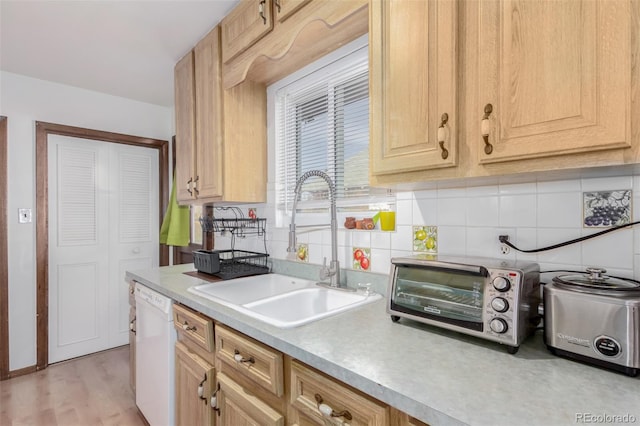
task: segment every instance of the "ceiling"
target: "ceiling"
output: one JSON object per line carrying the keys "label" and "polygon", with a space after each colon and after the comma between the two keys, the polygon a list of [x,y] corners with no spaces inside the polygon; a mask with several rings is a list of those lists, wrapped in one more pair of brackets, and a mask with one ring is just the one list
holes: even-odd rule
{"label": "ceiling", "polygon": [[176,62],[184,55],[237,4],[239,0],[172,0],[168,1],[148,0],[104,0],[64,1],[0,0],[0,70],[163,106],[173,106],[173,69]]}

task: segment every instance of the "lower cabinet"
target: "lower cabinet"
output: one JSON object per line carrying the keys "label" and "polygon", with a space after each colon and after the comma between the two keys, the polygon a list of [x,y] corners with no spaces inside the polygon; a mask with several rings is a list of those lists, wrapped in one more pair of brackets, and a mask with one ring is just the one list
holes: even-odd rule
{"label": "lower cabinet", "polygon": [[175,425],[214,425],[216,415],[211,403],[211,399],[215,391],[215,367],[193,352],[183,343],[177,342],[175,348],[175,387],[176,391],[175,400]]}
{"label": "lower cabinet", "polygon": [[175,347],[175,426],[213,426],[217,423],[216,400],[217,393],[216,372],[214,367],[213,336],[213,320],[201,314],[183,306],[174,304],[173,310],[174,324],[177,331],[177,341]]}
{"label": "lower cabinet", "polygon": [[220,416],[218,426],[255,425],[284,425],[287,409],[284,357],[282,353],[221,324],[216,324],[215,335],[216,368],[218,372],[219,395],[218,404]]}
{"label": "lower cabinet", "polygon": [[174,305],[174,324],[178,332],[178,341],[175,346],[176,426],[183,426],[316,426],[348,425],[355,426],[429,426],[395,409],[268,346],[220,323],[213,324],[213,320],[199,313],[180,305]]}

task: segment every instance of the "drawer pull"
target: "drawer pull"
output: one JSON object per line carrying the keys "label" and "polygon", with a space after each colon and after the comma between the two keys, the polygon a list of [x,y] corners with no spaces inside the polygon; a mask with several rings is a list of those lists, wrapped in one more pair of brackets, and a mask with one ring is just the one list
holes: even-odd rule
{"label": "drawer pull", "polygon": [[191,189],[191,185],[193,181],[193,180],[190,176],[190,178],[187,182],[187,187],[186,185],[187,192],[191,195],[193,195],[193,193]]}
{"label": "drawer pull", "polygon": [[437,136],[438,142],[441,149],[441,155],[442,159],[448,159],[449,152],[444,146],[446,140],[447,132],[446,125],[448,122],[449,117],[446,112],[441,115],[441,121],[440,125],[438,129]]}
{"label": "drawer pull", "polygon": [[242,356],[238,350],[234,350],[234,359],[236,362],[253,364],[255,363],[255,359],[252,357],[246,358]]}
{"label": "drawer pull", "polygon": [[189,326],[188,322],[186,321],[185,321],[182,326],[182,329],[186,331],[195,331],[197,330],[196,326]]}
{"label": "drawer pull", "polygon": [[129,328],[132,333],[136,334],[136,330],[135,325],[136,321],[136,317],[134,317],[130,322]]}
{"label": "drawer pull", "polygon": [[322,415],[326,416],[335,417],[342,417],[347,420],[352,421],[352,415],[348,410],[344,410],[337,412],[328,405],[323,402],[323,398],[319,394],[315,394],[314,396],[318,406],[318,410],[320,411]]}
{"label": "drawer pull", "polygon": [[220,414],[220,410],[218,406],[217,395],[217,394],[220,390],[220,384],[218,383],[216,391],[213,393],[210,399],[210,405],[213,410],[218,414],[218,417]]}
{"label": "drawer pull", "polygon": [[484,150],[485,154],[490,155],[493,150],[493,145],[489,142],[490,126],[489,117],[493,111],[493,107],[490,103],[485,105],[484,110],[484,115],[481,124],[481,132],[485,145]]}
{"label": "drawer pull", "polygon": [[266,25],[267,21],[265,14],[265,6],[266,0],[261,0],[259,3],[258,12],[259,10],[259,15],[262,19],[263,20],[263,24]]}
{"label": "drawer pull", "polygon": [[207,380],[207,376],[205,372],[204,378],[200,383],[197,391],[199,399],[206,401],[207,399],[204,395],[204,384]]}

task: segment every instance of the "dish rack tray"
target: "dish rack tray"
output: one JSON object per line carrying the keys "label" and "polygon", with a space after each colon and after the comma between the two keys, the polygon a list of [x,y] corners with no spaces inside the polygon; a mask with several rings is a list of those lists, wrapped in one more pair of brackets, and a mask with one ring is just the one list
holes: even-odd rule
{"label": "dish rack tray", "polygon": [[225,280],[246,276],[270,273],[267,261],[269,254],[239,250],[221,250],[215,251],[197,250],[193,252],[194,264],[197,270],[201,272],[210,273],[211,265],[214,261],[216,254],[219,258],[219,271],[211,274]]}

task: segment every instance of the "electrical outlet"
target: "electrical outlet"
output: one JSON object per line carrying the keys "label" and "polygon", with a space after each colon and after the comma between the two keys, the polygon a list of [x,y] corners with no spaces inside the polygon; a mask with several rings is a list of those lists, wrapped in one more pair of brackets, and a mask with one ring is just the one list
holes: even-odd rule
{"label": "electrical outlet", "polygon": [[19,223],[31,223],[32,221],[32,210],[27,208],[20,208],[19,211]]}
{"label": "electrical outlet", "polygon": [[510,252],[510,247],[505,244],[501,244],[500,250],[501,252],[501,254],[506,255]]}

